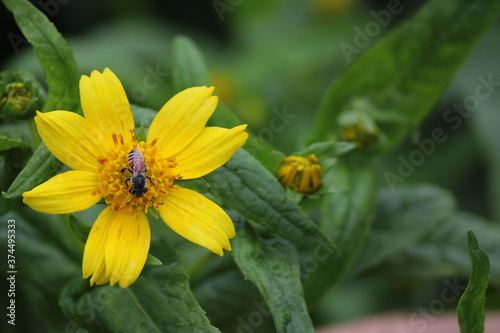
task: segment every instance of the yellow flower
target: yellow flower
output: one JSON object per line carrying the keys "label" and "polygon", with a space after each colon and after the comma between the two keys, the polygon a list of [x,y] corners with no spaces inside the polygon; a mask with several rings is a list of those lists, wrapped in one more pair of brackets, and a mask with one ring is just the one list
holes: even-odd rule
{"label": "yellow flower", "polygon": [[299,156],[287,156],[282,162],[278,170],[278,177],[281,183],[295,191],[302,193],[312,193],[319,187],[322,176],[322,171],[321,167],[318,163],[316,156],[311,154],[306,158]]}
{"label": "yellow flower", "polygon": [[85,117],[67,111],[39,112],[35,119],[38,131],[49,150],[62,162],[73,170],[57,175],[23,195],[25,203],[35,210],[52,214],[72,213],[89,208],[103,199],[109,206],[105,208],[94,223],[85,246],[83,258],[83,279],[91,276],[90,284],[118,283],[124,289],[137,279],[145,264],[150,244],[150,228],[145,212],[152,207],[158,210],[160,216],[165,223],[181,236],[222,256],[224,249],[231,250],[229,239],[235,236],[234,227],[229,217],[220,207],[197,192],[176,186],[175,180],[197,178],[207,174],[225,163],[244,143],[248,136],[243,125],[230,129],[215,127],[204,127],[217,105],[218,98],[212,95],[214,87],[193,87],[178,93],[163,106],[150,125],[146,142],[137,142],[135,135],[133,115],[124,90],[118,78],[107,68],[101,73],[94,70],[90,76],[82,76],[80,83],[81,104]]}

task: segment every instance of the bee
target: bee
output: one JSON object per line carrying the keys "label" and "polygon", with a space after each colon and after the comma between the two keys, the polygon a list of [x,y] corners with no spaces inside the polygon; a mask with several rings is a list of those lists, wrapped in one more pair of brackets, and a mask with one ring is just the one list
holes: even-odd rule
{"label": "bee", "polygon": [[127,188],[131,183],[130,193],[137,197],[142,197],[146,194],[148,190],[146,186],[148,180],[152,183],[151,177],[146,176],[147,168],[144,160],[144,156],[142,151],[140,147],[137,147],[128,154],[128,167],[124,167],[120,172],[128,171],[132,174],[131,177],[127,178],[125,182]]}

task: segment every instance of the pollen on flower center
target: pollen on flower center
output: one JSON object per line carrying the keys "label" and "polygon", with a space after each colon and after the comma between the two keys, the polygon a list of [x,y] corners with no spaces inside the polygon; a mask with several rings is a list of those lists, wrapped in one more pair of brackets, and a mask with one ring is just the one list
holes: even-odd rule
{"label": "pollen on flower center", "polygon": [[[117,211],[125,211],[144,210],[146,213],[149,208],[153,207],[157,209],[162,205],[168,193],[169,189],[177,187],[173,183],[175,179],[181,179],[180,175],[175,173],[176,162],[174,158],[165,158],[158,155],[154,139],[151,143],[131,141],[126,143],[120,135],[113,135],[114,146],[109,150],[105,156],[98,157],[99,166],[97,171],[100,183],[99,188],[94,194],[100,193],[107,204]],[[141,173],[145,183],[137,183],[137,174],[129,164],[129,154],[138,146],[144,157],[144,168]],[[135,184],[136,190],[133,190]],[[139,187],[140,191],[136,191]]]}

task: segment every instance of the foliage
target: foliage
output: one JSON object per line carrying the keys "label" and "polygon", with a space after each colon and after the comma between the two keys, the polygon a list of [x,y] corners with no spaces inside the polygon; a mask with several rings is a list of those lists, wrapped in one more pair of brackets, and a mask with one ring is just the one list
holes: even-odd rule
{"label": "foliage", "polygon": [[[243,46],[231,45],[227,54],[215,50],[209,38],[200,38],[199,43],[184,35],[168,34],[166,50],[156,48],[158,27],[147,21],[141,23],[155,42],[143,41],[144,53],[161,54],[159,65],[146,61],[147,74],[155,70],[156,86],[124,71],[124,85],[134,103],[132,107],[137,126],[144,134],[159,107],[155,104],[188,87],[214,84],[221,100],[208,126],[232,127],[247,122],[251,125],[249,141],[223,166],[202,178],[176,182],[180,186],[196,190],[223,206],[237,227],[231,257],[218,258],[161,230],[153,239],[147,264],[139,279],[127,289],[107,285],[90,287],[81,277],[82,248],[99,207],[70,216],[49,216],[29,210],[21,202],[21,195],[65,168],[38,139],[32,119],[16,120],[0,116],[0,188],[1,242],[8,245],[7,220],[16,220],[16,258],[20,299],[30,305],[19,306],[17,328],[27,331],[122,332],[221,332],[241,331],[314,332],[315,327],[335,317],[321,318],[323,301],[337,286],[368,277],[392,282],[409,281],[413,284],[453,277],[468,278],[467,244],[471,264],[469,284],[458,305],[458,321],[463,332],[483,332],[488,278],[494,288],[500,288],[499,251],[500,228],[479,214],[465,213],[461,195],[456,198],[450,183],[461,181],[464,173],[426,169],[427,157],[432,164],[437,146],[452,135],[436,125],[430,132],[432,139],[416,140],[417,149],[407,140],[416,138],[417,129],[425,130],[434,108],[469,54],[500,13],[500,2],[491,0],[430,0],[370,46],[357,42],[373,38],[368,24],[356,27],[354,43],[335,42],[350,64],[324,89],[339,66],[338,51],[323,42],[357,21],[386,27],[403,9],[401,4],[371,13],[370,19],[339,12],[335,25],[316,12],[311,22],[296,23],[296,40],[291,40],[287,21],[306,11],[302,3],[295,9],[278,1],[247,3],[239,5],[213,2],[219,19],[232,15],[239,17],[235,33]],[[34,52],[42,68],[48,94],[36,84],[41,111],[66,110],[80,113],[78,83],[80,70],[102,66],[89,60],[92,46],[101,43],[95,35],[71,47],[45,15],[27,0],[3,0]],[[303,195],[284,188],[275,175],[285,152],[303,156],[315,153],[323,171],[321,187],[313,194]],[[499,185],[498,125],[497,115],[486,111],[475,125],[480,131],[487,163],[493,166],[492,183]],[[462,109],[446,110],[443,122],[457,124],[470,117],[472,95],[463,98]],[[474,90],[477,102],[487,100],[499,84],[489,71]],[[117,61],[118,72],[136,62],[137,49]],[[407,181],[415,173],[418,180],[420,165],[438,184]],[[20,322],[23,315],[35,310],[39,320]],[[104,66],[113,66],[113,60],[96,49],[98,59],[106,59]],[[146,34],[132,26],[138,34],[128,37],[136,43]],[[493,191],[493,210],[498,209],[498,186]],[[153,212],[149,217],[153,229],[160,229]],[[21,56],[10,64],[26,69]],[[466,143],[459,140],[452,151],[459,153]],[[224,66],[231,69],[233,78],[224,77]],[[101,28],[113,36],[115,26]],[[273,73],[282,67],[286,77]],[[322,12],[321,2],[310,1]],[[274,31],[273,37],[261,38],[269,31]],[[2,332],[13,328],[3,322]],[[4,90],[13,80],[0,83]],[[282,89],[274,89],[279,78]],[[474,156],[471,150],[460,156]],[[33,66],[33,75],[41,76]],[[485,101],[488,110],[494,107]]]}

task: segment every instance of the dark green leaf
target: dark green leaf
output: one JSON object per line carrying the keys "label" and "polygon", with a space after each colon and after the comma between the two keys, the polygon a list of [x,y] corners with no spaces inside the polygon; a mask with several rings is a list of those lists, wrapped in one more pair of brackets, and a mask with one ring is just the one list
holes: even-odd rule
{"label": "dark green leaf", "polygon": [[394,191],[388,188],[383,188],[378,192],[375,207],[375,212],[373,226],[365,245],[355,265],[355,271],[365,270],[407,247],[411,246],[419,241],[426,235],[439,228],[444,221],[450,217],[455,207],[454,200],[450,193],[432,185],[415,185],[411,186],[397,186]]}
{"label": "dark green leaf", "polygon": [[346,156],[338,161],[323,179],[323,184],[334,188],[336,192],[326,195],[323,199],[321,210],[321,228],[339,246],[341,257],[333,264],[325,260],[324,250],[318,245],[311,255],[309,264],[304,263],[305,269],[310,271],[305,283],[304,288],[308,304],[312,305],[345,275],[358,255],[363,246],[371,225],[372,215],[372,208],[376,187],[375,174],[370,160],[355,153]]}
{"label": "dark green leaf", "polygon": [[74,215],[70,215],[69,218],[69,222],[71,229],[73,232],[76,238],[83,244],[87,243],[86,242],[91,229],[91,227],[86,224]]}
{"label": "dark green leaf", "polygon": [[9,188],[7,193],[3,196],[8,199],[19,198],[24,192],[32,189],[46,180],[55,173],[55,171],[62,165],[47,149],[43,142],[35,152],[26,166],[19,174]]}
{"label": "dark green leaf", "polygon": [[190,87],[209,85],[209,78],[204,59],[202,55],[191,40],[189,38],[182,36],[178,36],[172,41],[173,62],[172,67],[173,65],[172,73],[174,88],[177,91],[181,91]]}
{"label": "dark green leaf", "polygon": [[188,188],[197,192],[202,193],[206,193],[210,192],[211,188],[209,183],[203,178],[196,178],[198,179],[181,180],[177,181],[176,184],[182,187]]}
{"label": "dark green leaf", "polygon": [[[420,123],[436,102],[463,61],[481,36],[497,17],[500,10],[500,2],[493,0],[434,0],[427,2],[416,15],[380,40],[372,47],[361,54],[329,87],[319,108],[312,133],[309,138],[309,142],[324,140],[331,134],[336,120],[340,112],[345,109],[354,98],[364,98],[370,100],[380,112],[399,118],[403,117],[416,124]],[[401,123],[391,124],[379,124],[385,132],[392,145],[398,144],[410,130],[409,126]]]}
{"label": "dark green leaf", "polygon": [[0,136],[0,151],[7,150],[14,148],[28,148],[29,146],[24,142],[20,140],[9,138],[4,136]]}
{"label": "dark green leaf", "polygon": [[334,258],[338,250],[313,222],[299,208],[296,204],[287,198],[286,191],[273,175],[248,153],[241,148],[225,165],[202,178],[209,183],[211,194],[222,200],[224,205],[234,210],[248,220],[253,221],[265,227],[275,234],[292,241],[296,244],[307,246],[314,249],[319,243],[324,243]]}
{"label": "dark green leaf", "polygon": [[484,333],[485,306],[485,295],[490,275],[490,263],[487,255],[479,246],[476,238],[473,232],[469,229],[467,233],[467,242],[471,266],[470,278],[466,289],[460,299],[457,310],[459,326],[462,333]]}
{"label": "dark green leaf", "polygon": [[45,15],[29,2],[25,0],[2,0],[7,8],[13,13],[17,24],[27,39],[33,46],[37,57],[44,71],[49,90],[45,105],[44,104],[43,111],[62,110],[77,110],[79,99],[78,82],[79,78],[77,66],[72,52],[69,46],[61,35]]}
{"label": "dark green leaf", "polygon": [[246,278],[253,282],[259,289],[269,307],[274,320],[277,332],[315,332],[305,303],[300,276],[299,257],[295,248],[287,241],[280,239],[263,240],[248,225],[239,229],[237,237],[233,240],[234,248],[233,255],[238,266]]}
{"label": "dark green leaf", "polygon": [[[469,141],[470,149],[477,153],[479,147],[479,152],[483,152],[481,157],[486,162],[488,171],[485,175],[485,184],[489,184],[487,204],[494,220],[500,221],[500,152],[497,148],[500,141],[500,114],[497,107],[500,103],[500,95],[494,82],[495,88],[491,88],[483,83],[489,81],[497,81],[500,76],[500,68],[496,65],[498,61],[496,56],[497,52],[492,52],[492,48],[500,31],[500,27],[497,23],[482,42],[478,50],[474,52],[476,56],[469,61],[465,71],[470,76],[462,75],[455,80],[459,82],[461,90],[471,92],[478,88],[478,81],[469,79],[477,73],[488,74],[477,77],[482,81],[481,86],[491,89],[492,94],[487,96],[488,98],[481,102],[479,113],[475,111],[470,123],[465,120],[459,120],[461,125],[466,123],[473,126],[470,131],[473,139]],[[458,165],[462,164],[466,167],[468,163],[463,163],[463,158]],[[463,139],[465,136],[461,130],[459,136]],[[469,154],[470,158],[474,159],[475,155]]]}
{"label": "dark green leaf", "polygon": [[66,315],[83,327],[92,332],[173,332],[204,332],[219,332],[215,327],[211,326],[203,311],[189,290],[188,278],[183,267],[178,262],[172,248],[164,242],[152,242],[152,249],[165,264],[164,266],[146,268],[136,282],[126,289],[109,285],[90,287],[89,282],[80,278],[71,281],[64,290],[61,299],[61,305]]}
{"label": "dark green leaf", "polygon": [[[0,216],[4,215],[5,214],[11,210],[16,208],[22,205],[22,203],[20,199],[7,199],[3,197],[0,197]],[[6,192],[2,192],[3,195]]]}
{"label": "dark green leaf", "polygon": [[163,263],[159,259],[154,256],[150,254],[149,253],[145,264],[146,268],[148,266],[161,266]]}
{"label": "dark green leaf", "polygon": [[233,266],[210,276],[203,278],[198,286],[194,288],[193,292],[199,302],[213,324],[220,328],[222,332],[264,332],[272,332],[274,328],[269,310],[256,287],[249,281],[245,280],[242,274],[237,268]]}
{"label": "dark green leaf", "polygon": [[[17,290],[23,290],[37,314],[43,318],[43,322],[51,332],[63,332],[68,321],[58,305],[59,294],[63,285],[73,277],[81,277],[81,254],[63,220],[57,215],[38,214],[28,209],[13,211],[7,216],[2,217],[2,221],[15,220],[15,254],[17,275],[16,282],[16,305],[21,309],[24,305],[21,300],[17,298]],[[6,244],[6,232],[1,232],[0,237],[0,243]],[[23,320],[21,316],[16,316],[16,323]],[[3,223],[2,227],[7,227]]]}
{"label": "dark green leaf", "polygon": [[326,142],[320,142],[314,143],[302,150],[297,153],[297,154],[302,156],[306,156],[310,154],[315,154],[318,158],[325,157],[338,157],[345,154],[352,150],[357,146],[353,143],[347,142],[340,142],[328,141]]}
{"label": "dark green leaf", "polygon": [[[173,83],[177,92],[190,87],[197,86],[210,86],[210,81],[208,77],[206,66],[201,52],[191,40],[186,37],[177,37],[173,43]],[[252,135],[251,135],[245,144],[245,148],[271,171],[275,171],[279,162],[272,157],[273,148],[265,142]],[[219,101],[217,108],[208,122],[208,126],[217,126],[229,128],[243,124],[242,120],[229,110],[229,109],[223,102]]]}
{"label": "dark green leaf", "polygon": [[[25,36],[32,45],[44,71],[49,90],[43,111],[62,110],[77,110],[79,104],[78,77],[78,71],[73,54],[69,46],[54,26],[43,13],[26,0],[3,0],[4,4],[13,14],[19,27]],[[31,189],[44,181],[54,174],[55,170],[61,165],[42,143],[38,148],[26,167],[18,176],[9,189],[7,198],[19,197],[23,192]]]}
{"label": "dark green leaf", "polygon": [[[293,154],[294,155],[303,156],[305,157],[313,153],[317,158],[320,165],[322,169],[322,174],[327,174],[328,172],[333,166],[337,161],[339,157],[355,149],[356,145],[354,143],[346,142],[342,142],[329,141],[325,142],[319,142],[312,144],[305,148]],[[332,190],[324,186],[322,187],[327,191]],[[320,196],[324,190],[320,192]],[[312,198],[316,193],[311,196]]]}
{"label": "dark green leaf", "polygon": [[145,128],[144,123],[141,123],[139,127],[139,131],[137,132],[136,137],[137,141],[146,141],[146,132]]}
{"label": "dark green leaf", "polygon": [[[486,221],[477,216],[462,212],[458,212],[452,216],[442,225],[418,243],[408,247],[387,258],[384,263],[377,268],[377,272],[386,276],[389,271],[392,277],[403,278],[434,279],[445,278],[452,276],[466,277],[470,271],[470,264],[467,254],[467,250],[463,240],[463,236],[469,228],[474,228],[475,233],[481,240],[482,247],[488,254],[492,262],[500,262],[500,249],[497,245],[500,241],[500,226],[495,222]],[[492,264],[491,269],[492,278],[490,283],[500,287],[500,267]]]}

